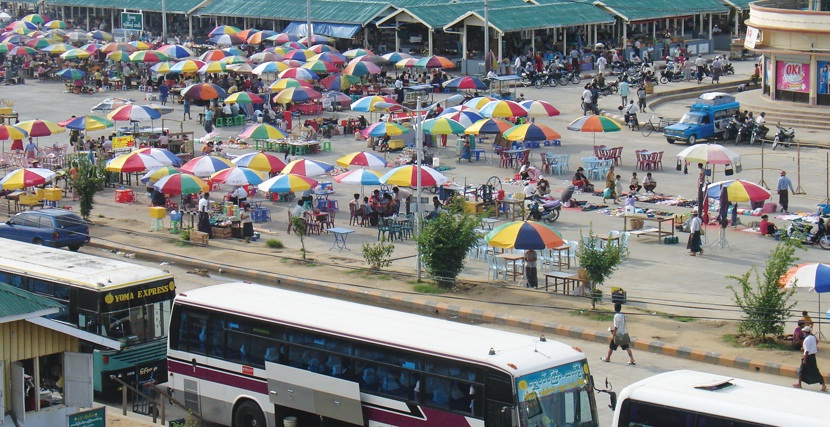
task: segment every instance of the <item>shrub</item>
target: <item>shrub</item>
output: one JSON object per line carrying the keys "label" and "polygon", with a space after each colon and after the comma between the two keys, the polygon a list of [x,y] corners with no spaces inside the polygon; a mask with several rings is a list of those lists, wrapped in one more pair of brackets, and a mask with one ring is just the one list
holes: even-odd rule
{"label": "shrub", "polygon": [[305,261],[307,259],[304,238],[306,234],[307,229],[307,225],[304,218],[298,217],[292,217],[292,223],[291,221],[292,230],[299,236],[301,244],[301,251],[302,257]]}
{"label": "shrub", "polygon": [[272,249],[283,249],[285,246],[282,241],[277,239],[271,238],[269,238],[264,242],[266,246]]}
{"label": "shrub", "polygon": [[476,215],[467,214],[460,208],[465,201],[460,198],[459,203],[452,205],[448,211],[443,212],[433,219],[424,223],[424,227],[416,238],[417,245],[427,271],[437,282],[439,286],[447,289],[452,287],[456,278],[463,269],[466,255],[468,250],[475,245],[479,236],[474,230],[479,227],[484,214]]}
{"label": "shrub", "polygon": [[394,245],[383,241],[376,243],[371,243],[367,242],[362,245],[362,252],[365,260],[373,270],[380,270],[385,267],[389,266],[392,262],[391,257],[394,250]]}

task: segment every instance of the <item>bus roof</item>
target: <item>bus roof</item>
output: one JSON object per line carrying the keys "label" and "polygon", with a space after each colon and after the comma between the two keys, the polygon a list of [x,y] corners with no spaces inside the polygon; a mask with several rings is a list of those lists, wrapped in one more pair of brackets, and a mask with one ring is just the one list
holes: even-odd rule
{"label": "bus roof", "polygon": [[[814,392],[741,379],[736,379],[708,373],[688,370],[680,370],[662,373],[637,382],[623,389],[619,396],[619,402],[629,399],[665,406],[685,409],[690,411],[734,418],[769,425],[828,426],[830,403],[828,395]],[[786,420],[785,424],[776,420]]]}
{"label": "bus roof", "polygon": [[95,256],[0,238],[4,250],[0,252],[0,270],[7,270],[27,276],[102,291],[117,289],[155,280],[166,279],[172,280],[174,276],[162,270]]}
{"label": "bus roof", "polygon": [[[361,304],[248,283],[229,283],[191,290],[176,296],[176,303],[184,303],[239,314],[274,320],[283,324],[303,326],[317,331],[444,356],[495,367],[518,376],[585,359],[584,354],[563,343],[548,340],[543,342],[537,337],[502,331]],[[496,354],[489,355],[491,348]]]}

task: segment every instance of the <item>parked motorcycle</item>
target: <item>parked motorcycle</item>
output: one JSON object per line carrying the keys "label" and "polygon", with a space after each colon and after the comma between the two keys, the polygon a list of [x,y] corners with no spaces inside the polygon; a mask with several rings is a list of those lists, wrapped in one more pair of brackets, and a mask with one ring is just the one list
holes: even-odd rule
{"label": "parked motorcycle", "polygon": [[815,225],[799,221],[793,221],[786,227],[786,235],[791,239],[799,239],[803,245],[810,246],[819,245],[822,249],[829,250],[830,248],[830,238],[829,227],[824,226],[825,230],[815,242],[815,233],[811,232]]}
{"label": "parked motorcycle", "polygon": [[730,120],[724,129],[722,138],[725,141],[735,140],[737,136],[741,124],[735,120]]}
{"label": "parked motorcycle", "polygon": [[762,144],[764,139],[769,131],[769,128],[755,124],[754,124],[752,128],[749,143],[751,145],[755,144],[758,140]]}
{"label": "parked motorcycle", "polygon": [[779,144],[784,145],[788,148],[794,140],[795,132],[793,128],[786,128],[781,126],[779,122],[776,126],[778,129],[778,131],[774,138],[772,145],[772,150],[775,150]]}
{"label": "parked motorcycle", "polygon": [[684,81],[685,77],[682,71],[674,71],[673,63],[668,63],[664,70],[661,73],[659,80],[662,84],[667,84],[670,82],[679,82]]}
{"label": "parked motorcycle", "polygon": [[735,145],[737,145],[741,142],[745,140],[751,140],[751,135],[754,125],[753,121],[745,120],[740,126],[737,133],[735,140]]}
{"label": "parked motorcycle", "polygon": [[527,220],[532,219],[549,223],[555,222],[559,217],[562,204],[560,200],[546,200],[536,197],[531,200],[531,204],[529,210],[529,215],[527,216]]}

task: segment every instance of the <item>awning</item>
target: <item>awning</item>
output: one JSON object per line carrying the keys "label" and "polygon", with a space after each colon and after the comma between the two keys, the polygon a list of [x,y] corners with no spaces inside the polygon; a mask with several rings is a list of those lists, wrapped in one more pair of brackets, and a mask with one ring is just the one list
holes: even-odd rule
{"label": "awning", "polygon": [[109,338],[82,330],[70,325],[42,317],[26,319],[26,321],[43,327],[52,330],[71,336],[78,338],[82,340],[110,348],[118,350],[122,349],[123,345],[120,341]]}
{"label": "awning", "polygon": [[[316,34],[339,38],[348,39],[352,38],[360,29],[360,25],[312,22],[313,33]],[[306,22],[290,22],[282,32],[292,35],[303,37],[307,35],[307,26]]]}

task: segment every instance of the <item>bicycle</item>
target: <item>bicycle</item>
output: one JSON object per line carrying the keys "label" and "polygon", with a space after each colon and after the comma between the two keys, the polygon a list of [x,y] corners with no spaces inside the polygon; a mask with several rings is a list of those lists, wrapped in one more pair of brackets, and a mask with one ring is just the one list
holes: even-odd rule
{"label": "bicycle", "polygon": [[659,132],[663,132],[667,126],[676,122],[676,120],[674,119],[665,118],[660,116],[658,117],[659,121],[654,123],[653,120],[657,116],[651,116],[649,120],[642,126],[642,135],[646,137],[650,135],[653,131]]}

